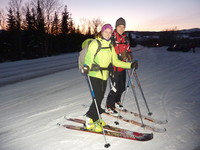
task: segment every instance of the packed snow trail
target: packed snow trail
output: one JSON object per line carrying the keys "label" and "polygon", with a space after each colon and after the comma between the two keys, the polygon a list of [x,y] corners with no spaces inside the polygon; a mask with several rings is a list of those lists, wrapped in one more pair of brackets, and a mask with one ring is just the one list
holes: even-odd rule
{"label": "packed snow trail", "polygon": [[1,80],[0,81],[0,87],[5,85],[14,83],[31,79],[43,76],[61,71],[62,71],[74,68],[77,66],[77,59],[78,53],[71,53],[70,56],[66,55],[57,56],[30,60],[25,60],[14,62],[5,63],[5,65],[0,66],[1,73],[0,76]]}
{"label": "packed snow trail", "polygon": [[[66,123],[62,116],[74,117],[84,119],[84,115],[92,101],[85,77],[80,74],[75,63],[74,68],[67,70],[67,68],[56,73],[47,73],[46,75],[40,76],[38,71],[31,72],[31,75],[38,77],[27,80],[23,80],[15,83],[5,85],[0,87],[0,149],[3,150],[67,150],[76,150],[78,149],[87,150],[91,149],[96,150],[100,150],[104,149],[104,140],[102,135],[95,135],[63,129],[56,126],[56,122]],[[146,98],[150,109],[153,113],[153,117],[164,120],[168,120],[168,122],[164,127],[168,130],[164,133],[154,133],[154,139],[144,143],[133,141],[129,141],[110,137],[106,138],[111,145],[110,150],[123,149],[133,149],[142,150],[146,149],[155,150],[200,150],[200,115],[199,111],[200,103],[199,96],[200,98],[200,68],[200,49],[198,48],[196,53],[168,52],[164,46],[157,48],[144,48],[143,50],[134,52],[135,58],[139,59],[139,68],[137,72]],[[19,70],[12,70],[21,66],[21,63],[28,64],[24,69],[27,70],[38,61],[42,61],[40,59],[5,63],[0,64],[1,74],[4,67],[4,77],[9,76],[15,73],[16,77],[22,75]],[[78,52],[54,57],[44,58],[41,59],[49,62],[45,66],[64,64],[68,64],[78,56]],[[123,106],[131,111],[138,111],[130,89]],[[140,132],[148,132],[148,131],[136,126],[121,121],[118,127]],[[146,115],[148,113],[139,90],[136,85],[136,90],[142,113]],[[103,116],[105,121],[109,124],[115,126],[114,120],[107,116]],[[46,70],[40,67],[43,63],[34,68],[37,70]],[[109,87],[108,86],[103,103],[104,106]],[[1,76],[1,82],[7,80]],[[51,59],[58,59],[58,61],[51,62]],[[14,67],[9,71],[10,66]],[[49,67],[48,71],[52,70]],[[83,107],[84,104],[88,107]]]}

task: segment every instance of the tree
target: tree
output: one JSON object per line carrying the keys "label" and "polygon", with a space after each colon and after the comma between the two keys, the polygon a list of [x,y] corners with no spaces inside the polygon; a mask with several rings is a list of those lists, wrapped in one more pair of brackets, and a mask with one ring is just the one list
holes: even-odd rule
{"label": "tree", "polygon": [[53,23],[52,24],[51,33],[55,35],[58,35],[60,31],[59,25],[60,23],[57,12],[55,11]]}
{"label": "tree", "polygon": [[80,28],[79,24],[76,29],[76,32],[77,34],[81,34]]}
{"label": "tree", "polygon": [[60,4],[59,0],[43,0],[42,2],[44,10],[45,19],[46,21],[45,20],[46,24],[46,32],[49,33],[51,32],[51,27],[52,17],[54,12],[57,11],[57,7],[61,7],[59,6]]}
{"label": "tree", "polygon": [[81,33],[84,34],[88,35],[97,34],[100,30],[102,26],[104,23],[100,18],[90,20],[83,18],[81,20]]}
{"label": "tree", "polygon": [[13,14],[13,10],[10,8],[8,12],[7,25],[7,30],[12,31],[17,29],[17,25],[16,20]]}
{"label": "tree", "polygon": [[62,13],[62,17],[61,30],[62,34],[67,34],[69,31],[69,22],[68,24],[69,18],[69,12],[67,10],[67,5],[65,5],[64,12]]}
{"label": "tree", "polygon": [[93,31],[94,34],[97,34],[100,30],[101,26],[103,25],[103,21],[99,18],[95,19],[94,18],[91,22],[90,20],[90,26]]}
{"label": "tree", "polygon": [[161,42],[162,40],[162,45],[171,45],[175,43],[176,43],[178,35],[177,31],[177,27],[174,28],[168,29],[167,29],[161,32],[160,37]]}
{"label": "tree", "polygon": [[69,26],[68,24],[69,32],[70,33],[74,34],[75,33],[75,29],[72,17],[71,18],[72,14],[70,14],[69,21]]}
{"label": "tree", "polygon": [[37,17],[37,30],[43,33],[45,32],[45,28],[44,15],[40,5],[40,1],[38,0],[37,9],[37,15],[36,13]]}
{"label": "tree", "polygon": [[21,30],[22,17],[21,10],[22,4],[22,0],[10,0],[9,3],[9,7],[12,9],[13,13],[14,18],[15,16],[17,30]]}
{"label": "tree", "polygon": [[45,26],[45,32],[47,33],[51,33],[51,29],[53,20],[53,16],[55,11],[56,11],[58,15],[59,13],[59,11],[62,5],[61,4],[60,0],[37,0],[32,0],[31,5],[34,7],[32,8],[37,8],[38,6],[38,1],[39,1],[40,5],[40,7],[43,11]]}
{"label": "tree", "polygon": [[92,35],[91,28],[92,27],[88,27],[88,31],[87,31],[86,35]]}
{"label": "tree", "polygon": [[0,10],[0,30],[5,30],[6,28],[6,17],[5,16],[7,15],[5,15],[3,10]]}
{"label": "tree", "polygon": [[31,12],[29,6],[27,6],[26,11],[25,25],[24,25],[26,30],[32,30],[36,29],[35,24],[35,18],[34,9],[31,11],[33,11],[33,15]]}

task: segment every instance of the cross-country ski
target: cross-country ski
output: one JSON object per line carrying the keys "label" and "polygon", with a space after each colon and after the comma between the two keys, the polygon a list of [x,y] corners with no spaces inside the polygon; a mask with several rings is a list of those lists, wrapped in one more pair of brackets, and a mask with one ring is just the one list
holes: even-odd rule
{"label": "cross-country ski", "polygon": [[[108,125],[107,125],[103,127],[106,135],[111,136],[127,139],[141,141],[148,141],[154,138],[152,133],[141,133],[128,130],[112,126]],[[69,118],[65,117],[66,120],[82,124],[82,126],[78,126],[72,125],[68,122],[63,124],[58,123],[59,126],[62,126],[68,129],[78,130],[81,131],[93,133],[100,134],[104,134],[101,132],[95,132],[91,130],[87,130],[84,126],[85,121],[81,119],[73,118]]]}

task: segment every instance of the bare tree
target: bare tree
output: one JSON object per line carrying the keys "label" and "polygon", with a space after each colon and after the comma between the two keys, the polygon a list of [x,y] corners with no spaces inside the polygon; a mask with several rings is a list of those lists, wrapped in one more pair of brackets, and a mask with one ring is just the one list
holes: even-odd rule
{"label": "bare tree", "polygon": [[38,1],[39,1],[44,14],[45,23],[46,27],[46,32],[49,33],[51,32],[51,28],[54,17],[53,18],[55,10],[56,11],[58,15],[61,8],[62,8],[62,4],[61,4],[60,0],[32,0],[31,5],[36,8],[37,8],[37,5]]}
{"label": "bare tree", "polygon": [[95,34],[99,32],[101,28],[101,27],[104,23],[105,22],[100,19],[100,18],[89,20],[85,18],[83,18],[80,20],[81,28],[80,26],[81,30],[81,33],[86,34]]}
{"label": "bare tree", "polygon": [[89,20],[85,18],[81,18],[80,21],[80,25],[78,27],[80,33],[85,34],[88,32],[89,24],[90,21]]}
{"label": "bare tree", "polygon": [[89,25],[93,31],[94,34],[98,33],[100,31],[101,27],[102,26],[104,22],[99,18],[95,19],[92,20],[92,22],[91,20]]}
{"label": "bare tree", "polygon": [[4,10],[2,10],[4,9],[0,10],[0,30],[5,30],[6,28],[6,19],[5,15],[6,17]]}

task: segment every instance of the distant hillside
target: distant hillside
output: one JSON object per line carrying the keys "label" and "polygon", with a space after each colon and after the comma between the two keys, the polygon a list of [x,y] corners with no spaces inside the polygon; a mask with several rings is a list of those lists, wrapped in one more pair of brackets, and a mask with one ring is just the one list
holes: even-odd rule
{"label": "distant hillside", "polygon": [[187,44],[195,43],[195,45],[200,46],[200,28],[194,28],[190,29],[176,30],[163,31],[157,32],[159,31],[127,31],[126,33],[129,38],[131,47],[137,46],[136,45],[136,43],[147,46],[167,46],[172,45],[175,43],[189,43]]}
{"label": "distant hillside", "polygon": [[200,28],[194,28],[190,29],[186,29],[180,30],[180,32],[185,33],[199,32],[200,32]]}
{"label": "distant hillside", "polygon": [[[189,33],[196,32],[200,32],[200,28],[190,28],[192,29],[187,29],[177,30],[175,31],[179,31],[183,33]],[[126,31],[129,32],[142,33],[155,33],[166,32],[164,31]]]}

